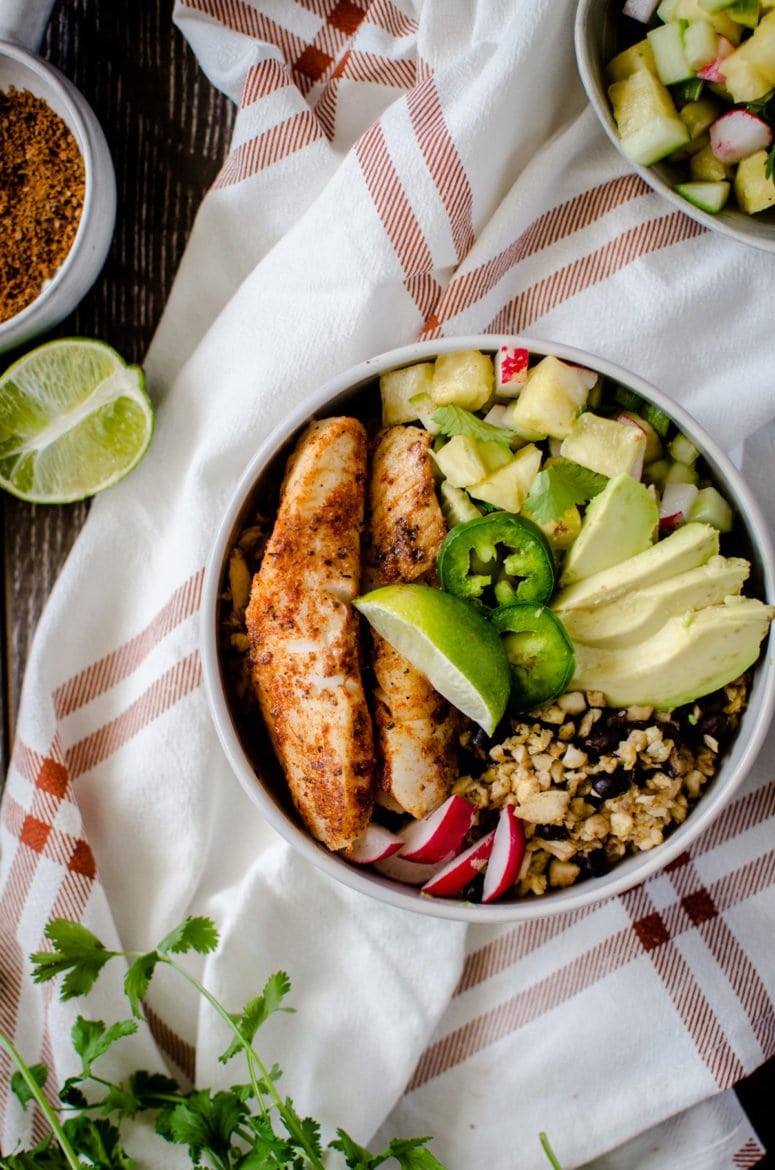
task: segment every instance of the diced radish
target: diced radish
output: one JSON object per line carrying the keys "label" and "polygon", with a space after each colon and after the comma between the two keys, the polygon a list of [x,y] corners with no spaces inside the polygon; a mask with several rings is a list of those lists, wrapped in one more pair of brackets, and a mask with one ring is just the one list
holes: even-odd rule
{"label": "diced radish", "polygon": [[698,493],[698,488],[695,484],[674,482],[666,484],[661,498],[659,512],[659,529],[662,534],[672,531],[686,522],[689,511]]}
{"label": "diced radish", "polygon": [[401,853],[402,859],[418,863],[434,863],[458,852],[474,820],[474,807],[459,794],[452,794],[442,805],[420,820],[415,820],[397,833],[403,842]]}
{"label": "diced radish", "polygon": [[495,356],[495,383],[496,395],[514,397],[527,379],[529,355],[528,350],[524,348],[504,345],[499,348]]}
{"label": "diced radish", "polygon": [[450,896],[461,892],[485,867],[492,850],[496,830],[491,830],[441,868],[438,873],[423,884],[421,892],[437,896]]}
{"label": "diced radish", "polygon": [[383,826],[372,822],[367,827],[362,835],[344,854],[348,861],[361,865],[370,865],[395,853],[402,847],[403,842],[398,836]]}
{"label": "diced radish", "polygon": [[643,23],[648,23],[651,19],[659,4],[660,0],[626,0],[623,6],[622,11],[623,15],[631,18]]}
{"label": "diced radish", "polygon": [[501,811],[484,880],[482,903],[488,903],[499,898],[512,887],[517,878],[525,852],[525,836],[521,821],[515,816],[513,806],[507,804]]}
{"label": "diced radish", "polygon": [[761,149],[768,149],[772,142],[773,132],[769,124],[761,118],[743,109],[732,109],[715,120],[709,128],[711,149],[715,157],[725,163],[734,164]]}
{"label": "diced radish", "polygon": [[422,864],[404,860],[397,852],[375,862],[373,868],[382,876],[409,886],[421,886],[436,875],[451,858],[445,858],[442,862]]}
{"label": "diced radish", "polygon": [[732,41],[720,34],[717,43],[717,54],[709,63],[697,71],[697,77],[710,82],[722,83],[726,80],[720,69],[721,62],[731,55],[735,48]]}

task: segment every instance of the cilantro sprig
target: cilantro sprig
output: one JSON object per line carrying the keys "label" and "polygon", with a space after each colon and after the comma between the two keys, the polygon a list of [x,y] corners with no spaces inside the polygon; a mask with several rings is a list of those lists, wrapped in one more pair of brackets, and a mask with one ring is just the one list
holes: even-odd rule
{"label": "cilantro sprig", "polygon": [[539,472],[523,505],[524,510],[540,523],[551,523],[559,519],[574,505],[585,503],[602,491],[608,481],[607,477],[562,457],[558,457]]}
{"label": "cilantro sprig", "polygon": [[452,404],[439,407],[433,412],[432,420],[439,429],[439,433],[447,437],[463,435],[487,442],[495,442],[508,446],[519,436],[513,430],[486,422],[471,411],[457,405]]}
{"label": "cilantro sprig", "polygon": [[[326,1156],[317,1120],[299,1114],[290,1097],[282,1096],[277,1086],[282,1070],[265,1066],[253,1045],[257,1032],[273,1014],[295,1010],[286,1003],[292,982],[283,970],[269,976],[261,991],[236,1012],[229,1011],[178,959],[191,952],[207,955],[218,947],[219,935],[210,918],[189,917],[148,952],[111,951],[83,925],[62,918],[49,921],[44,934],[51,947],[31,955],[33,982],[42,983],[61,977],[59,996],[64,1001],[87,995],[107,964],[119,958],[129,963],[122,985],[132,1016],[109,1025],[78,1015],[71,1033],[72,1046],[81,1063],[80,1071],[66,1080],[57,1093],[57,1105],[50,1104],[44,1092],[49,1072],[43,1064],[28,1065],[9,1038],[0,1030],[0,1045],[16,1066],[10,1085],[23,1108],[36,1101],[50,1126],[50,1135],[30,1149],[0,1156],[1,1170],[136,1170],[136,1163],[123,1145],[122,1122],[149,1115],[159,1138],[186,1148],[195,1170],[324,1170]],[[100,1059],[124,1038],[135,1033],[143,1016],[143,1002],[157,969],[167,966],[196,990],[230,1029],[231,1040],[219,1058],[224,1064],[242,1055],[248,1078],[226,1090],[201,1088],[185,1091],[173,1078],[139,1069],[117,1083],[100,1074]],[[350,1170],[374,1170],[389,1160],[404,1170],[445,1170],[442,1164],[427,1147],[430,1138],[396,1139],[376,1155],[360,1146],[341,1128],[327,1148],[339,1150]]]}

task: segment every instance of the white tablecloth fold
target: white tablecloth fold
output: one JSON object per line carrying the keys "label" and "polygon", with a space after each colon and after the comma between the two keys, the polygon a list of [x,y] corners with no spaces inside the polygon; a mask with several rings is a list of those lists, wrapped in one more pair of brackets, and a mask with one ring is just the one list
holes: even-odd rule
{"label": "white tablecloth fold", "polygon": [[[567,1170],[635,1141],[598,1166],[650,1165],[643,1150],[666,1140],[681,1150],[681,1164],[718,1170],[754,1164],[759,1145],[724,1090],[773,1053],[775,973],[772,758],[766,752],[727,814],[671,871],[597,909],[527,927],[466,929],[375,904],[320,875],[276,837],[237,785],[216,742],[202,692],[198,629],[202,572],[220,515],[259,439],[322,381],[363,358],[418,338],[477,332],[517,332],[579,346],[641,373],[682,403],[730,450],[755,434],[742,465],[763,499],[772,462],[772,257],[710,234],[634,177],[605,138],[585,100],[574,66],[572,0],[178,0],[174,16],[207,73],[239,106],[231,152],[201,210],[146,366],[159,422],[149,457],[129,479],[97,500],[51,597],[31,653],[2,815],[0,889],[1,1020],[31,1059],[47,1058],[62,1076],[74,1068],[67,1033],[76,1009],[31,984],[25,960],[52,914],[78,917],[110,944],[146,949],[188,913],[212,915],[222,932],[223,946],[197,970],[235,1009],[279,966],[290,971],[298,1013],[270,1023],[262,1048],[285,1068],[284,1089],[328,1128],[342,1124],[365,1144],[378,1134],[437,1135],[433,1148],[452,1170],[544,1167],[537,1133],[547,1129]],[[149,997],[153,1029],[133,1042],[132,1059],[194,1074],[202,1084],[230,1083],[234,1074],[216,1063],[223,1037],[207,1013],[164,982]],[[3,1150],[29,1135],[30,1119],[9,1098],[5,1075],[0,1082]],[[107,1020],[123,1013],[116,974],[97,987],[90,1010]]]}

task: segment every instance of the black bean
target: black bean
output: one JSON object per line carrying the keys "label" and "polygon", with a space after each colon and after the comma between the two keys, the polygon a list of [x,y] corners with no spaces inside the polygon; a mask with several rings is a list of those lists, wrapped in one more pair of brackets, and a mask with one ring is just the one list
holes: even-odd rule
{"label": "black bean", "polygon": [[606,800],[617,796],[628,790],[632,785],[635,779],[633,771],[618,770],[612,773],[604,773],[595,777],[592,786],[592,793],[601,800]]}
{"label": "black bean", "polygon": [[535,826],[535,835],[546,840],[563,840],[568,838],[569,834],[568,830],[564,824],[544,824]]}
{"label": "black bean", "polygon": [[610,869],[610,864],[606,856],[604,848],[600,847],[592,850],[586,854],[579,854],[574,859],[575,864],[579,865],[581,872],[580,876],[592,878],[603,876]]}

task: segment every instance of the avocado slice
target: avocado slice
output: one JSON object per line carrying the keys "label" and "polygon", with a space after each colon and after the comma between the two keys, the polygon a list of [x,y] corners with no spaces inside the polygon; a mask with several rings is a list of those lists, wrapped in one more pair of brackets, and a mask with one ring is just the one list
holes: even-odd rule
{"label": "avocado slice", "polygon": [[605,487],[588,505],[579,534],[566,555],[560,583],[565,585],[591,576],[644,551],[653,544],[658,525],[658,506],[654,494],[641,482],[622,472],[609,480]]}
{"label": "avocado slice", "polygon": [[719,551],[719,532],[708,524],[693,522],[684,525],[642,552],[630,557],[611,567],[570,585],[559,593],[550,606],[564,621],[564,616],[569,610],[601,605],[614,600],[635,589],[663,581],[676,574],[703,564]]}
{"label": "avocado slice", "polygon": [[733,681],[756,661],[762,641],[775,614],[775,608],[752,598],[732,597],[717,605],[669,618],[654,635],[632,646],[609,649],[574,643],[576,663],[571,689],[601,691],[610,705],[618,707],[648,705],[665,710],[691,702]]}
{"label": "avocado slice", "polygon": [[750,570],[749,562],[742,558],[728,558],[713,556],[706,563],[640,589],[636,589],[609,603],[594,607],[568,610],[563,616],[563,623],[571,639],[591,646],[617,648],[640,643],[655,633],[668,618],[722,603],[728,596],[739,595]]}

